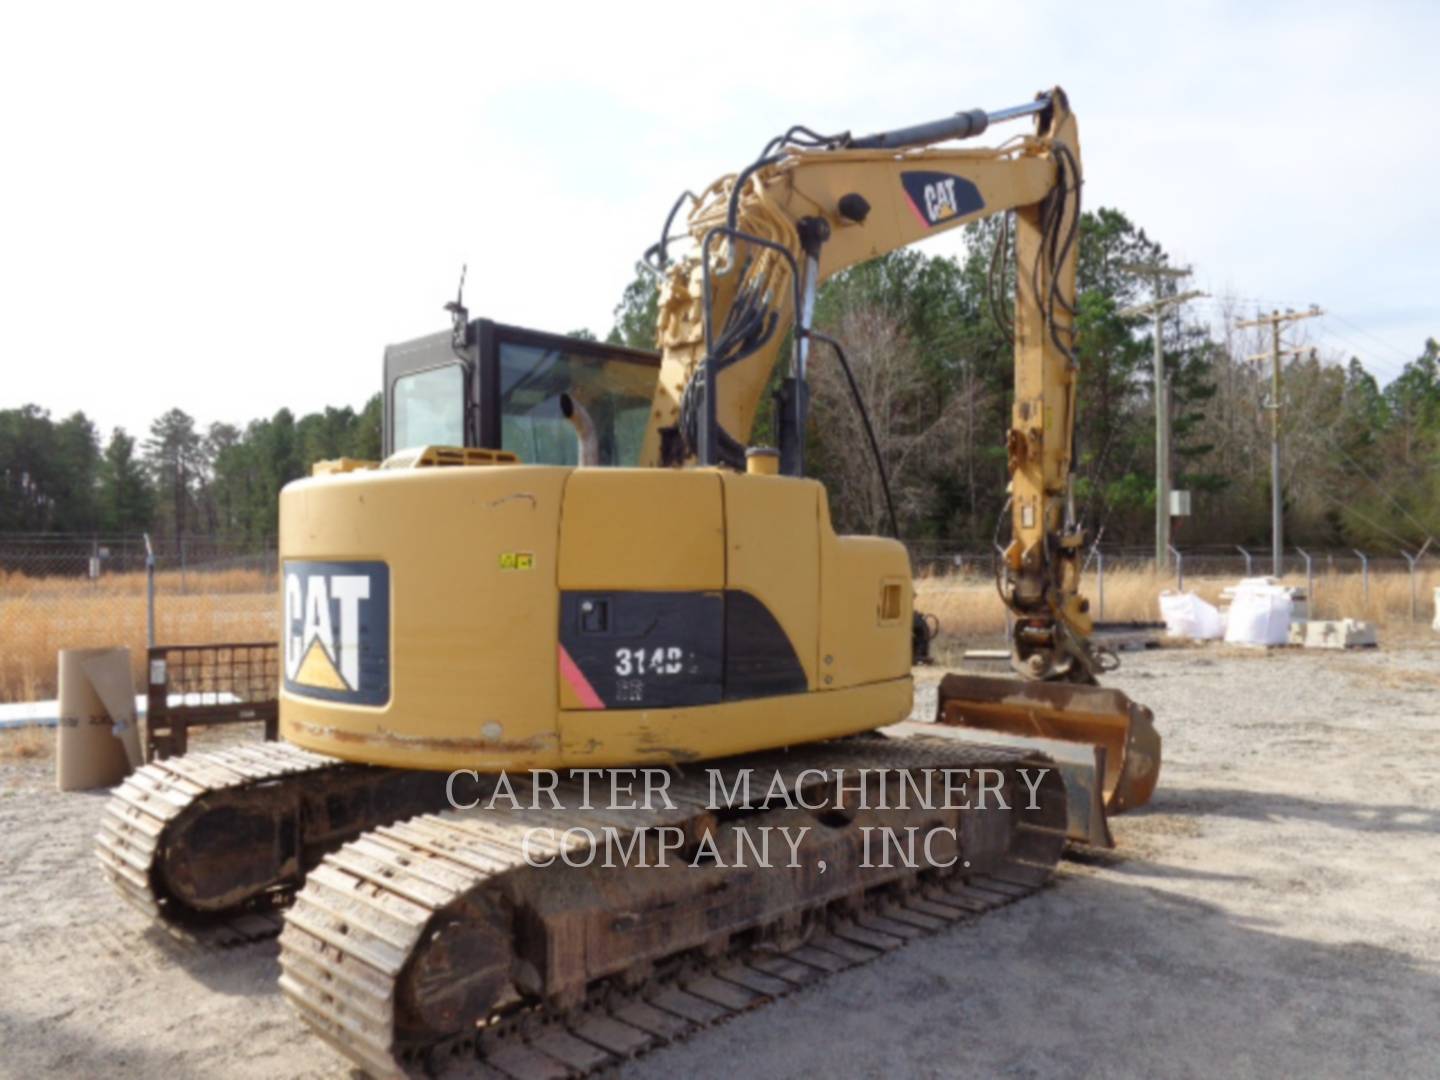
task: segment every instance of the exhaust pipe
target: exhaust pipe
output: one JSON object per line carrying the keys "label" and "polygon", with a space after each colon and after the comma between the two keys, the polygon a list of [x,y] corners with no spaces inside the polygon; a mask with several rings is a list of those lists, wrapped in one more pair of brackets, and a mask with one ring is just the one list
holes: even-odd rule
{"label": "exhaust pipe", "polygon": [[578,447],[578,464],[582,467],[600,466],[600,457],[598,441],[593,422],[587,409],[567,393],[561,393],[560,398],[560,407],[563,415],[575,429]]}

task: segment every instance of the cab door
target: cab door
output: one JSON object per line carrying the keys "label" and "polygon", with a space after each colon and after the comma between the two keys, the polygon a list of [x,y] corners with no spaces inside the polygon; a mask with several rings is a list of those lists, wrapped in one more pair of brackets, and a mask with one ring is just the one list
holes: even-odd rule
{"label": "cab door", "polygon": [[455,347],[449,330],[386,348],[384,360],[384,386],[383,455],[387,457],[398,450],[428,445],[462,447],[480,446],[476,428],[477,346]]}

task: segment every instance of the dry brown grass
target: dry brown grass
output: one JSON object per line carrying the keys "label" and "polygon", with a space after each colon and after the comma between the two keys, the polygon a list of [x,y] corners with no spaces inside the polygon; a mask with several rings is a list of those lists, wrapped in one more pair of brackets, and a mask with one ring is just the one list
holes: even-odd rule
{"label": "dry brown grass", "polygon": [[9,761],[48,758],[53,755],[55,737],[54,728],[27,727],[23,728],[0,730],[0,761]]}
{"label": "dry brown grass", "polygon": [[[1410,621],[1410,580],[1407,572],[1371,573],[1367,603],[1359,574],[1326,573],[1316,575],[1310,618],[1355,618],[1373,622],[1390,638],[1423,638],[1434,615],[1433,590],[1440,585],[1440,570],[1432,569],[1419,573],[1419,624]],[[917,580],[916,608],[938,616],[943,634],[971,641],[1003,638],[1006,615],[991,579],[985,572],[923,576]],[[1147,569],[1106,569],[1103,617],[1098,604],[1097,576],[1093,571],[1084,578],[1084,590],[1095,616],[1110,621],[1151,621],[1160,619],[1159,594],[1176,588],[1173,576],[1156,576]],[[1222,590],[1238,581],[1234,576],[1193,578],[1187,575],[1184,588],[1218,607]],[[1286,584],[1305,586],[1304,576],[1286,578]]]}
{"label": "dry brown grass", "polygon": [[[75,578],[32,578],[17,574],[0,576],[0,701],[26,701],[55,697],[57,655],[60,649],[113,646],[131,648],[138,693],[143,689],[146,636],[145,577],[143,573],[102,577],[97,583]],[[159,644],[196,644],[279,639],[278,601],[273,578],[253,571],[236,570],[213,573],[187,573],[185,594],[179,594],[180,574],[157,574],[156,634]]]}
{"label": "dry brown grass", "polygon": [[[143,571],[104,575],[93,582],[84,578],[63,575],[35,576],[0,570],[0,598],[45,598],[83,596],[144,596],[146,592],[146,575]],[[276,589],[275,576],[253,569],[232,569],[217,571],[161,571],[155,575],[157,595],[214,594],[241,594],[270,591]]]}
{"label": "dry brown grass", "polygon": [[[53,697],[56,692],[56,657],[60,649],[122,645],[132,649],[138,689],[143,687],[146,629],[145,574],[108,575],[95,582],[70,577],[38,578],[0,573],[0,701],[26,701]],[[228,570],[214,573],[190,572],[185,577],[183,595],[179,572],[157,575],[157,641],[166,645],[279,639],[278,603],[274,578],[253,570]],[[1405,572],[1372,573],[1367,604],[1358,573],[1317,574],[1312,618],[1356,617],[1376,623],[1389,640],[1426,639],[1433,612],[1433,589],[1440,584],[1440,570],[1431,569],[1420,574],[1420,624],[1409,620],[1410,582]],[[917,608],[939,617],[944,635],[971,643],[1004,638],[1004,611],[988,574],[973,572],[922,576],[917,582]],[[1105,576],[1104,619],[1114,621],[1159,619],[1158,593],[1175,586],[1173,577],[1156,577],[1147,569],[1109,569]],[[1229,577],[1186,578],[1186,587],[1211,603],[1219,603],[1221,591],[1237,579]],[[1096,574],[1092,571],[1085,578],[1084,589],[1099,617]]]}

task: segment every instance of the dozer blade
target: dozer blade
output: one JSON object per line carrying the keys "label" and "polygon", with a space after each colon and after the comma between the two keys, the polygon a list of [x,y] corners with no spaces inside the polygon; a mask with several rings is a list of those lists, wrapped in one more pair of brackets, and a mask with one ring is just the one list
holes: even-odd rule
{"label": "dozer blade", "polygon": [[[1102,748],[1104,762],[1097,761],[1097,768],[1104,771],[1100,789],[1105,812],[1115,814],[1147,804],[1155,788],[1161,764],[1161,741],[1151,711],[1117,690],[1069,683],[1032,681],[948,673],[939,684],[936,722],[1010,737],[1035,738]],[[1072,775],[1067,775],[1067,786],[1071,786]],[[1012,744],[1009,738],[995,741]]]}

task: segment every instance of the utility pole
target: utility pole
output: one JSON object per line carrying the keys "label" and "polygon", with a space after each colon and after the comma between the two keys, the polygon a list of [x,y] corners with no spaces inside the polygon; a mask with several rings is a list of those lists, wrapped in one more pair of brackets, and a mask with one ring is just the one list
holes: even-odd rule
{"label": "utility pole", "polygon": [[1148,303],[1129,307],[1119,313],[1124,316],[1152,314],[1154,322],[1154,356],[1153,360],[1154,400],[1156,415],[1156,482],[1155,565],[1158,571],[1168,567],[1170,548],[1170,507],[1171,475],[1169,385],[1165,371],[1162,340],[1162,318],[1167,309],[1207,295],[1194,290],[1168,297],[1160,296],[1161,282],[1165,279],[1179,279],[1191,274],[1190,268],[1172,268],[1156,264],[1122,264],[1119,268],[1152,278],[1154,299]]}
{"label": "utility pole", "polygon": [[1271,458],[1272,506],[1272,575],[1280,579],[1283,569],[1283,518],[1281,488],[1281,428],[1280,424],[1282,367],[1282,356],[1308,351],[1300,348],[1281,349],[1281,329],[1287,323],[1318,316],[1324,313],[1313,304],[1309,312],[1275,311],[1270,316],[1258,316],[1252,320],[1239,320],[1236,325],[1241,329],[1269,326],[1271,333],[1271,347],[1269,351],[1248,357],[1249,361],[1270,360],[1272,365],[1271,396],[1266,406],[1271,412],[1272,451]]}

